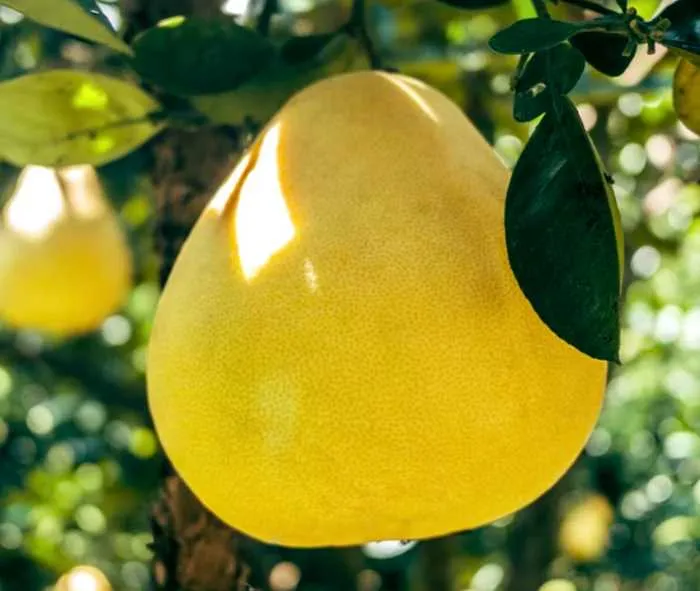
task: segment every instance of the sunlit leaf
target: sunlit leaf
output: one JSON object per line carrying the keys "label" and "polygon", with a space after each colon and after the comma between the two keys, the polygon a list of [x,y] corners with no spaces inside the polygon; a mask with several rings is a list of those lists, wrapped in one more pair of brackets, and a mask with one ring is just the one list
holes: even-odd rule
{"label": "sunlit leaf", "polygon": [[517,82],[515,89],[514,106],[514,118],[519,121],[529,121],[539,116],[549,109],[552,103],[553,95],[566,94],[574,87],[582,75],[585,68],[585,61],[581,53],[566,43],[564,43],[535,54],[527,63],[522,75]]}
{"label": "sunlit leaf", "polygon": [[577,34],[570,38],[570,43],[581,52],[589,64],[600,72],[609,76],[618,76],[623,74],[634,58],[634,51],[629,55],[623,55],[628,43],[628,36],[613,33],[593,31]]}
{"label": "sunlit leaf", "polygon": [[23,76],[0,84],[0,157],[18,166],[33,164],[52,166],[86,163],[99,165],[123,156],[142,144],[159,131],[162,125],[150,120],[160,109],[158,103],[141,89],[124,81],[95,73],[72,70],[52,70]]}
{"label": "sunlit leaf", "polygon": [[678,65],[674,76],[673,87],[673,95],[674,107],[680,120],[690,129],[696,133],[700,134],[700,68],[689,61],[681,59]]}
{"label": "sunlit leaf", "polygon": [[629,0],[629,2],[626,2],[629,6],[634,8],[641,17],[645,19],[650,19],[654,15],[658,8],[662,0]]}
{"label": "sunlit leaf", "polygon": [[297,91],[316,81],[334,74],[370,68],[363,50],[355,39],[347,35],[336,35],[312,58],[298,62],[290,62],[282,58],[287,52],[283,50],[278,58],[270,65],[252,79],[231,92],[191,97],[191,103],[214,123],[234,125],[241,123],[248,118],[258,122],[264,123]]}
{"label": "sunlit leaf", "polygon": [[602,172],[597,155],[581,123],[575,107],[567,97],[559,97],[555,107],[545,115],[527,144],[513,172],[506,198],[505,222],[508,253],[511,266],[521,289],[540,317],[558,336],[592,357],[609,360],[617,360],[619,345],[619,304],[621,241],[617,240],[616,208],[611,190]]}
{"label": "sunlit leaf", "polygon": [[131,54],[131,48],[115,34],[105,21],[104,16],[94,2],[86,0],[2,0],[1,4],[5,5],[24,14],[28,18],[42,25],[63,31],[71,34],[109,47],[114,50],[122,53]]}
{"label": "sunlit leaf", "polygon": [[267,39],[251,29],[241,26],[232,21],[207,20],[178,18],[165,21],[141,34],[133,43],[135,55],[133,62],[134,68],[143,78],[174,94],[191,95],[219,93],[236,88],[266,67],[275,55],[275,48]]}
{"label": "sunlit leaf", "polygon": [[506,54],[515,54],[536,52],[553,47],[565,41],[581,30],[581,26],[573,23],[543,18],[522,19],[497,33],[489,41],[490,47],[495,51]]}
{"label": "sunlit leaf", "polygon": [[661,12],[652,22],[656,23],[662,19],[668,19],[671,23],[670,27],[665,31],[660,42],[689,60],[700,65],[700,2],[696,0],[678,0]]}

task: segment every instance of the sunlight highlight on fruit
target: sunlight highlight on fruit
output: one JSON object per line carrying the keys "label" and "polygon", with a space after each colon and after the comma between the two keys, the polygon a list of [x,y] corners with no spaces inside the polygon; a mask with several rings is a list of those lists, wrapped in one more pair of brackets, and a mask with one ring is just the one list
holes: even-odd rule
{"label": "sunlight highlight on fruit", "polygon": [[64,199],[55,171],[51,169],[42,167],[33,167],[23,172],[13,199],[9,203],[4,212],[4,222],[6,227],[29,239],[38,239],[45,235],[56,221],[63,215],[67,205]]}
{"label": "sunlight highlight on fruit", "polygon": [[390,81],[397,86],[402,92],[413,100],[419,107],[425,115],[426,115],[433,121],[437,123],[439,120],[435,111],[425,99],[413,88],[403,80],[396,78]]}
{"label": "sunlight highlight on fruit", "polygon": [[235,233],[241,268],[246,279],[253,279],[264,265],[295,237],[295,228],[283,194],[277,163],[277,157],[280,135],[280,125],[275,125],[269,129],[257,152],[253,154],[254,161],[252,166],[244,177],[242,186],[239,190],[235,216]]}

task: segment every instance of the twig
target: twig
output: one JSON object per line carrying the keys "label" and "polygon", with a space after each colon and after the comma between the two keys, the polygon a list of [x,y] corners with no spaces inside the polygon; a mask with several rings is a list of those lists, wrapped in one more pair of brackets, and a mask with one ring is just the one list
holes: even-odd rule
{"label": "twig", "polygon": [[551,17],[549,14],[545,1],[546,0],[532,0],[533,6],[539,18],[550,19]]}
{"label": "twig", "polygon": [[556,0],[572,5],[577,6],[583,9],[593,11],[599,14],[610,15],[619,15],[620,13],[613,10],[605,6],[599,4],[590,0]]}
{"label": "twig", "polygon": [[518,86],[525,69],[530,54],[525,53],[520,55],[518,63],[516,69],[511,78],[510,85],[511,90],[514,91]]}
{"label": "twig", "polygon": [[259,33],[265,36],[269,34],[270,27],[273,14],[278,10],[278,4],[277,0],[263,0],[263,7],[258,20],[256,28]]}
{"label": "twig", "polygon": [[356,37],[361,43],[367,55],[372,69],[382,69],[382,61],[375,48],[368,31],[366,17],[366,4],[365,0],[353,0],[350,16],[345,28],[348,33]]}

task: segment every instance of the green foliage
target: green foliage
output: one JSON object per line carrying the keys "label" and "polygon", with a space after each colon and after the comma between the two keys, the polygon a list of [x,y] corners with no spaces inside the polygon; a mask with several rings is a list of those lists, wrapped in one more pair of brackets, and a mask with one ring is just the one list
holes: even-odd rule
{"label": "green foliage", "polygon": [[622,34],[592,31],[577,34],[570,38],[570,43],[583,54],[586,62],[602,73],[613,77],[621,75],[627,70],[635,55],[634,51],[625,52],[629,46],[628,36]]}
{"label": "green foliage", "polygon": [[515,84],[514,109],[514,117],[517,121],[526,122],[534,119],[551,109],[553,100],[571,91],[579,80],[585,69],[585,61],[582,55],[567,43],[562,43],[550,49],[536,53],[526,62],[522,73],[517,79]]}
{"label": "green foliage", "polygon": [[131,50],[112,30],[93,0],[81,2],[74,0],[3,0],[2,4],[21,12],[27,17],[43,25],[64,31],[77,36],[106,46],[118,52],[130,54]]}
{"label": "green foliage", "polygon": [[249,119],[258,122],[265,122],[296,92],[316,81],[334,74],[369,68],[369,66],[360,46],[355,39],[344,33],[307,38],[293,38],[284,43],[277,57],[258,73],[235,90],[229,93],[205,95],[190,98],[192,104],[212,122],[219,124],[238,125]]}
{"label": "green foliage", "polygon": [[665,45],[690,60],[700,65],[700,4],[695,0],[678,0],[662,11],[654,22],[660,22],[667,18],[670,24],[664,31],[660,41]]}
{"label": "green foliage", "polygon": [[18,166],[33,164],[52,166],[86,163],[100,165],[125,155],[144,143],[161,129],[162,124],[153,119],[160,107],[156,101],[138,87],[118,79],[95,73],[75,70],[52,70],[23,76],[0,84],[0,157]]}
{"label": "green foliage", "polygon": [[183,96],[220,93],[236,88],[250,79],[258,72],[265,69],[274,58],[275,48],[266,38],[252,30],[232,22],[175,17],[160,23],[137,37],[133,44],[134,53],[133,67],[145,80],[171,93]]}
{"label": "green foliage", "polygon": [[[696,51],[698,4],[692,0],[680,0],[668,7],[653,21],[647,22],[634,11],[627,11],[626,3],[620,3],[623,14],[594,3],[585,3],[603,15],[594,19],[572,22],[552,19],[540,6],[540,17],[519,20],[492,36],[488,44],[496,51],[506,54],[521,54],[521,69],[515,83],[514,115],[517,120],[528,121],[545,112],[545,117],[528,144],[511,180],[508,193],[511,210],[536,213],[523,219],[515,214],[506,216],[509,259],[518,282],[540,316],[560,337],[590,356],[616,360],[619,342],[617,288],[609,273],[595,271],[600,264],[609,271],[617,261],[603,262],[606,255],[613,256],[614,248],[598,249],[607,240],[596,233],[601,228],[609,228],[610,213],[602,207],[579,211],[575,202],[597,203],[609,191],[599,161],[576,112],[562,107],[560,96],[570,92],[580,77],[584,66],[578,55],[599,71],[612,76],[622,75],[632,62],[637,45],[643,43],[652,50],[656,41],[684,51]],[[582,231],[576,240],[570,241],[565,234],[551,235],[551,228],[560,222],[555,216],[564,202],[569,206],[563,210],[578,216]],[[570,275],[570,281],[546,280],[552,276],[538,269],[540,264],[543,269],[557,269]],[[589,247],[597,256],[582,254]],[[566,40],[576,49],[568,51]],[[550,168],[552,161],[561,168]],[[550,150],[558,157],[551,159]]]}
{"label": "green foliage", "polygon": [[557,20],[540,18],[534,18],[520,20],[491,37],[489,44],[493,50],[506,54],[517,54],[535,52],[551,48],[567,40],[581,30],[581,25]]}
{"label": "green foliage", "polygon": [[592,357],[614,361],[618,358],[619,338],[618,308],[620,273],[610,189],[600,170],[598,159],[572,103],[559,95],[554,98],[553,107],[540,122],[514,169],[506,201],[505,221],[509,260],[521,288],[539,315],[556,334]]}

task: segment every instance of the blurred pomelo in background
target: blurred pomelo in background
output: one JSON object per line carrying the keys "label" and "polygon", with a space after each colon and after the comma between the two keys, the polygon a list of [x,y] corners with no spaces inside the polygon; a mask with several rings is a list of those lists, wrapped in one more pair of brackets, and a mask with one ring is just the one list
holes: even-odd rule
{"label": "blurred pomelo in background", "polygon": [[3,210],[0,236],[0,319],[11,327],[34,329],[61,336],[76,334],[94,329],[123,303],[131,286],[131,257],[126,240],[115,213],[104,195],[95,170],[89,166],[76,166],[59,169],[29,166],[21,172],[14,192]]}

